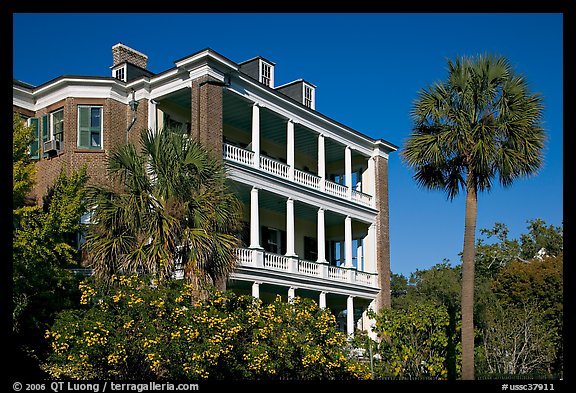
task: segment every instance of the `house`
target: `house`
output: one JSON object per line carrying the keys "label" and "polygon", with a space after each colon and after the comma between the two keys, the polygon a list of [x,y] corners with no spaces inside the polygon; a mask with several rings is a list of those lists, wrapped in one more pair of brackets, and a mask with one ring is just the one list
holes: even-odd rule
{"label": "house", "polygon": [[375,140],[316,111],[316,85],[301,79],[279,86],[275,85],[275,63],[259,56],[237,64],[209,48],[175,61],[174,67],[159,73],[148,71],[146,54],[120,43],[112,47],[113,62],[110,77],[63,75],[36,87],[17,80],[13,82],[13,109],[27,118],[37,134],[30,153],[37,161],[37,183],[34,193],[39,198],[55,180],[62,168],[70,169],[85,164],[91,182],[106,182],[106,155],[117,146],[138,140],[140,129],[147,128],[157,130],[167,126],[181,127],[223,157],[234,190],[245,206],[245,234],[242,248],[238,249],[238,267],[227,280],[227,288],[270,301],[279,293],[286,299],[296,296],[313,298],[323,307],[329,307],[337,316],[343,330],[352,334],[355,326],[366,330],[370,323],[365,312],[369,307],[375,310],[390,306],[390,267],[388,189],[388,156],[398,147],[382,139]]}

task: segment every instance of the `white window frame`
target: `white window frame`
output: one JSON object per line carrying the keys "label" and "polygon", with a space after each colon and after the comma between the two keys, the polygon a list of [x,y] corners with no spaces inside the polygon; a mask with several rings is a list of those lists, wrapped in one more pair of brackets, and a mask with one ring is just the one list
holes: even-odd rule
{"label": "white window frame", "polygon": [[56,113],[61,112],[62,114],[62,121],[61,119],[62,127],[62,132],[60,133],[61,137],[62,138],[58,140],[62,143],[64,142],[64,108],[60,108],[56,110],[49,113],[49,135],[48,140],[51,140],[56,139],[56,135],[54,131],[56,122],[55,124],[54,116]]}
{"label": "white window frame", "polygon": [[303,104],[308,107],[312,109],[316,108],[315,107],[315,96],[313,87],[307,84],[303,84]]}
{"label": "white window frame", "polygon": [[260,78],[260,82],[266,85],[267,86],[272,87],[274,86],[273,69],[273,65],[267,62],[260,60],[259,72]]}
{"label": "white window frame", "polygon": [[[119,80],[126,82],[126,73],[127,71],[126,66],[125,64],[121,66],[114,69],[113,72],[113,77]],[[118,73],[121,73],[121,77],[118,77]]]}

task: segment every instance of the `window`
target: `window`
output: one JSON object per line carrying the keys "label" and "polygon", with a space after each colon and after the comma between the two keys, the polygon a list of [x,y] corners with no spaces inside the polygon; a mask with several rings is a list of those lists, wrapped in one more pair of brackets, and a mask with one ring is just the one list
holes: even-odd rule
{"label": "window", "polygon": [[58,141],[63,142],[64,122],[64,112],[63,108],[56,111],[50,113],[49,119],[50,123],[50,139],[54,139]]}
{"label": "window", "polygon": [[313,108],[313,90],[311,86],[305,85],[304,86],[304,105],[310,108]]}
{"label": "window", "polygon": [[78,147],[90,149],[102,149],[102,106],[90,106],[78,105]]}
{"label": "window", "polygon": [[344,241],[332,240],[329,242],[330,246],[328,250],[328,260],[332,266],[339,266],[344,265],[344,252],[345,248],[344,245]]}
{"label": "window", "polygon": [[121,80],[121,81],[125,81],[125,67],[122,67],[115,70],[115,78]]}
{"label": "window", "polygon": [[278,229],[266,227],[262,227],[262,238],[263,248],[268,252],[278,254],[286,254],[286,232]]}
{"label": "window", "polygon": [[318,258],[317,252],[318,248],[317,239],[312,237],[305,236],[304,239],[304,259],[310,261],[316,261]]}
{"label": "window", "polygon": [[272,87],[272,71],[271,73],[272,68],[271,65],[263,62],[261,62],[261,82],[266,85]]}

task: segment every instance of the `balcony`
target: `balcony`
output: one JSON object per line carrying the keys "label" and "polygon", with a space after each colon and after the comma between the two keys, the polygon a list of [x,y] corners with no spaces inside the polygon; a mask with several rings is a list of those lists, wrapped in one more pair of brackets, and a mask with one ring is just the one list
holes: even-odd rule
{"label": "balcony", "polygon": [[290,275],[320,279],[336,282],[346,283],[373,288],[377,288],[377,274],[358,271],[354,268],[343,268],[329,265],[328,263],[321,263],[304,260],[266,252],[261,250],[239,248],[237,251],[237,256],[240,267],[247,267],[286,273]]}
{"label": "balcony", "polygon": [[374,201],[372,196],[356,190],[349,191],[348,187],[342,185],[322,178],[316,175],[295,168],[292,175],[290,166],[266,156],[260,155],[257,168],[254,161],[254,152],[225,143],[223,145],[223,157],[225,160],[245,165],[250,167],[254,167],[279,178],[285,179],[312,189],[323,192],[330,195],[349,200],[358,204],[369,207],[374,207]]}

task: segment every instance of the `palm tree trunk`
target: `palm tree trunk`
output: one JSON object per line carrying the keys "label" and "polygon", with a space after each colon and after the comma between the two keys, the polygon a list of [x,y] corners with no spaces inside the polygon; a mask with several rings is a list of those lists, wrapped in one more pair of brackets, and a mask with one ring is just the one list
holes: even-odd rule
{"label": "palm tree trunk", "polygon": [[474,180],[468,175],[465,214],[465,222],[462,273],[462,291],[461,296],[462,318],[462,326],[461,330],[462,340],[462,380],[475,380],[474,365],[474,323],[473,319],[474,297],[474,280],[475,234],[477,210],[477,195]]}

